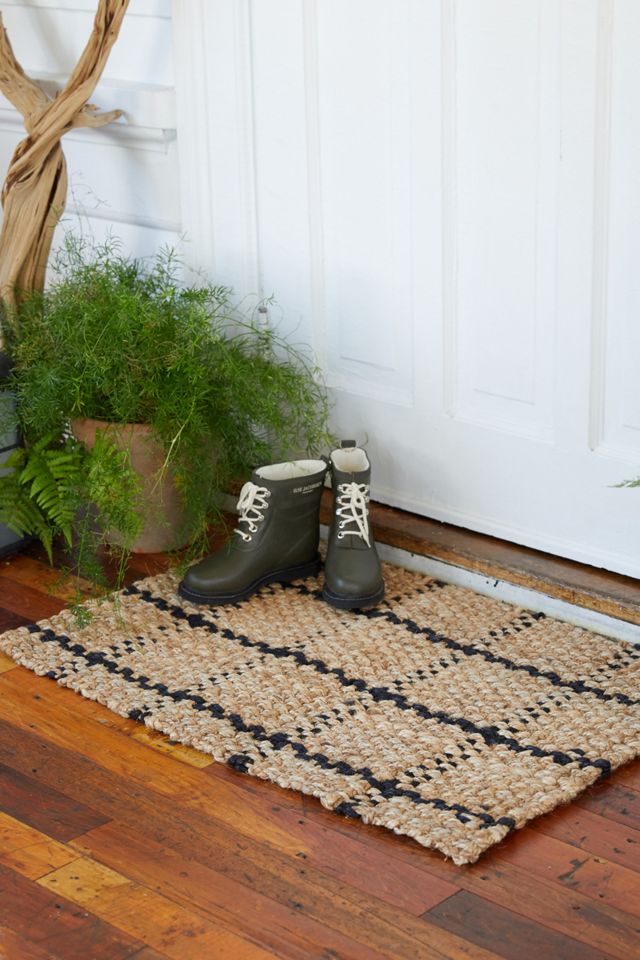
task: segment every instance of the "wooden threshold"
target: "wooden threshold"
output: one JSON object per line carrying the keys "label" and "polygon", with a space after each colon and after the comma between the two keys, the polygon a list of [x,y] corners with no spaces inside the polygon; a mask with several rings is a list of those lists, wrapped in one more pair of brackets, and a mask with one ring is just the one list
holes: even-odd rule
{"label": "wooden threshold", "polygon": [[[640,625],[640,580],[555,556],[550,554],[374,502],[370,507],[375,540],[420,556],[426,556],[494,578],[516,584],[609,616]],[[331,495],[327,490],[323,496],[321,519],[324,524],[330,521]]]}

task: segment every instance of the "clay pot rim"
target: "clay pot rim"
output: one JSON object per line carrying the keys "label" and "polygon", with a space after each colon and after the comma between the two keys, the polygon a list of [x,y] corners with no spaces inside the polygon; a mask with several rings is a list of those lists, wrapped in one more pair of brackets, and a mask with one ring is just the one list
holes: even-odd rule
{"label": "clay pot rim", "polygon": [[152,426],[146,423],[109,421],[101,419],[88,417],[75,417],[70,420],[71,429],[74,430],[74,424],[81,425],[91,429],[112,430],[120,432],[126,431],[148,433],[152,432]]}

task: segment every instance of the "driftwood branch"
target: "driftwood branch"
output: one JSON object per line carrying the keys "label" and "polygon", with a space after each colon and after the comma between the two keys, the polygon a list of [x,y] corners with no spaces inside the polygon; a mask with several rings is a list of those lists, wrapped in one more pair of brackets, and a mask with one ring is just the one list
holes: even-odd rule
{"label": "driftwood branch", "polygon": [[88,105],[77,116],[72,125],[74,128],[85,127],[97,128],[108,124],[116,120],[124,114],[121,110],[114,110],[106,112],[99,112],[92,105]]}
{"label": "driftwood branch", "polygon": [[64,209],[67,195],[67,174],[61,139],[70,129],[81,127],[100,127],[117,119],[122,113],[117,110],[101,113],[89,101],[103,71],[127,9],[129,0],[99,0],[92,31],[86,46],[64,88],[57,96],[51,97],[32,79],[26,75],[15,56],[0,13],[0,90],[22,115],[27,135],[17,146],[9,166],[2,192],[4,214],[0,238],[0,302],[5,320],[15,322],[15,310],[21,294],[43,289],[47,262],[55,227]]}
{"label": "driftwood branch", "polygon": [[31,121],[39,116],[48,104],[49,98],[33,80],[26,75],[15,57],[14,53],[2,21],[2,16],[0,12],[0,89],[18,111],[22,114],[26,129],[30,133]]}

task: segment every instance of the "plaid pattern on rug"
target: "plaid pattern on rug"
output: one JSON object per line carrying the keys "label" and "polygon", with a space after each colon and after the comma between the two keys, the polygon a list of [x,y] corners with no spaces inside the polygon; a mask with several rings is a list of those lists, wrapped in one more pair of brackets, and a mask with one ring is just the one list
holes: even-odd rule
{"label": "plaid pattern on rug", "polygon": [[462,864],[475,861],[483,852],[534,817],[550,811],[640,753],[640,645],[614,640],[426,576],[386,565],[387,600],[374,610],[339,612],[322,601],[318,580],[269,586],[247,601],[219,608],[197,607],[177,597],[177,580],[171,573],[143,580],[107,601],[91,601],[92,622],[81,628],[71,611],[0,636],[0,649],[30,669],[214,757],[235,769],[314,796],[332,810],[409,836]]}

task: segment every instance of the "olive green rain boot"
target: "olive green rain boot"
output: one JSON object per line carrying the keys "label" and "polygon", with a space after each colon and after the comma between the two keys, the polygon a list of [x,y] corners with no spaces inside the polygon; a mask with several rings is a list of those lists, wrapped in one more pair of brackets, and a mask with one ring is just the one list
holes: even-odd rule
{"label": "olive green rain boot", "polygon": [[330,462],[332,472],[333,506],[325,565],[324,599],[332,606],[343,609],[366,607],[376,605],[384,596],[384,584],[381,568],[369,522],[369,488],[371,468],[366,452],[351,441],[342,441],[341,448],[332,452]]}
{"label": "olive green rain boot", "polygon": [[243,486],[238,503],[239,520],[236,529],[227,544],[189,569],[179,587],[179,594],[189,601],[214,605],[234,602],[248,597],[268,582],[284,582],[315,575],[322,566],[318,552],[320,500],[328,465],[322,460],[300,460],[264,466],[255,470],[250,481]]}

